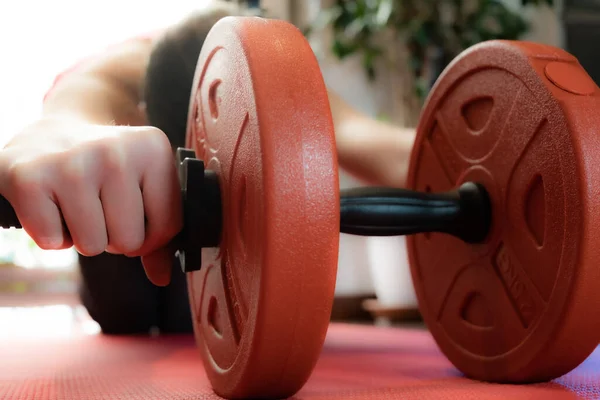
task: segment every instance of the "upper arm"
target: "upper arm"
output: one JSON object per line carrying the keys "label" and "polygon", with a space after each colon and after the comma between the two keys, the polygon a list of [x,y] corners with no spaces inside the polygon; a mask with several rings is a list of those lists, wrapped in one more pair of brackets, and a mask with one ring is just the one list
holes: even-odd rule
{"label": "upper arm", "polygon": [[139,95],[139,90],[144,78],[149,59],[154,42],[154,40],[149,38],[137,38],[113,47],[102,56],[97,58],[90,62],[87,66],[82,68],[82,72],[87,73],[104,81],[109,84],[119,87],[126,91]]}
{"label": "upper arm", "polygon": [[144,81],[145,72],[154,41],[152,37],[143,37],[129,40],[110,47],[100,54],[84,60],[57,77],[53,86],[44,99],[44,113],[66,113],[75,114],[96,123],[112,123],[134,125],[144,124],[143,114],[139,107],[141,86]]}

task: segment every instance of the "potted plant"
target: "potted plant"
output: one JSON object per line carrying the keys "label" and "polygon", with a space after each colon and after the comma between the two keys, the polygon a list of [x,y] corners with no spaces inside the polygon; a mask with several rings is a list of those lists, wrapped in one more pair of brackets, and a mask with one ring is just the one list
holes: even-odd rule
{"label": "potted plant", "polygon": [[[412,91],[402,102],[411,110],[412,119],[407,125],[416,126],[420,108],[434,82],[445,67],[461,52],[474,44],[493,39],[517,40],[529,30],[529,24],[520,12],[510,9],[503,1],[495,0],[334,0],[331,5],[323,8],[314,22],[306,30],[306,34],[329,26],[332,32],[330,50],[340,61],[352,56],[361,56],[363,70],[370,80],[375,80],[381,67],[409,71]],[[553,0],[520,0],[521,6],[553,5]]]}

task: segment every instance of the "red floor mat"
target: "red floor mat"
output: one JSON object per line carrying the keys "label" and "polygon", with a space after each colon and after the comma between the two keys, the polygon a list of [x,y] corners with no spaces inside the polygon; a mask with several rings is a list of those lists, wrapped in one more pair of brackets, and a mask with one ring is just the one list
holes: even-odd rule
{"label": "red floor mat", "polygon": [[[38,400],[109,399],[113,400],[156,399],[164,400],[195,399],[219,399],[211,392],[191,337],[123,338],[96,336],[82,336],[68,339],[12,339],[0,341],[0,399],[23,400]],[[464,379],[440,353],[428,333],[424,331],[332,324],[325,348],[311,379],[295,399],[487,399],[504,399],[600,398],[600,351],[595,352],[588,360],[573,372],[551,383],[535,385],[496,385],[480,383]]]}

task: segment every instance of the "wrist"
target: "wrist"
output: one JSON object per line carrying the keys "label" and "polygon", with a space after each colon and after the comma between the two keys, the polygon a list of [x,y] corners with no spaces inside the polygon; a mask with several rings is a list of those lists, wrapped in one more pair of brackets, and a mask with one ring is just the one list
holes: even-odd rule
{"label": "wrist", "polygon": [[88,116],[84,114],[72,111],[64,110],[54,110],[50,111],[44,111],[38,121],[41,124],[54,124],[61,123],[93,125],[93,119]]}
{"label": "wrist", "polygon": [[[52,114],[43,115],[30,123],[10,137],[4,144],[4,149],[17,145],[27,144],[28,145],[38,145],[43,142],[47,143],[49,141],[55,144],[64,142],[64,138],[69,136],[71,132],[76,131],[78,135],[85,135],[85,132],[90,131],[89,127],[93,125],[85,120],[72,115]],[[56,141],[57,135],[62,139]]]}

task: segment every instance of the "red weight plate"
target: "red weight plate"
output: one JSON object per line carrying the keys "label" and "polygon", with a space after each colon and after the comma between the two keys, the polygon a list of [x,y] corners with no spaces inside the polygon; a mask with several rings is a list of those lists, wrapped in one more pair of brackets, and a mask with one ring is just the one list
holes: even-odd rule
{"label": "red weight plate", "polygon": [[308,379],[320,353],[329,323],[336,276],[339,236],[339,188],[333,126],[326,89],[316,58],[300,31],[286,22],[249,17],[228,17],[217,23],[209,33],[199,57],[190,105],[186,148],[193,148],[209,169],[218,173],[222,196],[223,226],[220,248],[203,250],[202,269],[187,276],[197,343],[215,393],[228,398],[279,398],[293,395]]}
{"label": "red weight plate", "polygon": [[600,91],[574,57],[560,49],[531,43],[495,41],[478,45],[461,54],[444,72],[434,87],[424,108],[411,160],[408,183],[411,188],[423,191],[446,191],[470,180],[482,183],[490,194],[493,211],[491,232],[483,245],[469,245],[444,234],[420,234],[407,239],[413,278],[422,314],[439,346],[456,367],[472,378],[500,382],[529,382],[552,379],[570,371],[585,359],[597,345],[600,320],[594,312],[600,308],[600,247],[597,242],[600,231],[599,161]]}

